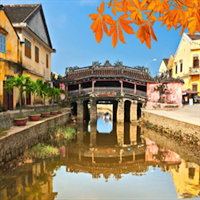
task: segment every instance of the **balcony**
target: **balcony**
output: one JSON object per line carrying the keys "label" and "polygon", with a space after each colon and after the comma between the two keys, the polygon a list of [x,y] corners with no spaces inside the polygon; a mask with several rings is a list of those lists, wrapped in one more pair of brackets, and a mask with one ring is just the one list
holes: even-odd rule
{"label": "balcony", "polygon": [[196,66],[194,67],[190,67],[189,70],[189,75],[194,74],[198,75],[199,73],[200,75],[200,66]]}
{"label": "balcony", "polygon": [[[110,95],[114,94],[117,95],[115,94],[120,94],[121,96],[121,87],[95,87],[94,90],[95,93],[106,94]],[[83,88],[85,89],[81,89],[79,93],[79,90],[77,89],[78,90],[68,91],[68,95],[69,97],[72,96],[87,94],[92,93],[92,88]],[[141,96],[146,97],[146,92],[144,91],[136,90],[136,94],[134,93],[134,89],[128,88],[123,88],[123,93],[128,94]]]}
{"label": "balcony", "polygon": [[191,50],[200,50],[200,44],[196,43],[193,43],[191,47]]}

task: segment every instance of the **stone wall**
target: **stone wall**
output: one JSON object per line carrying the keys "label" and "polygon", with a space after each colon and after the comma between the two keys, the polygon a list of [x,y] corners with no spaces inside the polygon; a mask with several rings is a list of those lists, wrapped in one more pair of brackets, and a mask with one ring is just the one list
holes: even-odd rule
{"label": "stone wall", "polygon": [[183,143],[179,143],[176,141],[158,133],[152,130],[141,127],[141,133],[143,133],[143,137],[147,138],[155,142],[159,145],[163,147],[165,147],[170,150],[174,152],[175,152],[180,155],[182,159],[192,162],[194,162],[199,165],[200,165],[200,158],[199,160],[200,155],[195,152],[194,147],[197,151],[197,147],[194,146],[192,149],[190,146],[185,146],[185,144]]}
{"label": "stone wall", "polygon": [[[0,115],[0,130],[3,129],[10,128],[12,126],[16,125],[14,121],[14,118],[18,116],[20,116],[20,112],[19,110],[15,110],[13,111],[1,112]],[[41,113],[42,111],[56,109],[60,108],[60,105],[55,105],[53,109],[52,105],[46,105],[46,107],[42,106],[38,106],[36,107],[36,111],[37,113]],[[22,111],[23,115],[29,116],[32,113],[34,113],[33,106],[26,106],[24,110]]]}
{"label": "stone wall", "polygon": [[32,122],[28,125],[27,125],[22,128],[16,127],[12,127],[9,131],[8,135],[5,136],[0,138],[0,166],[19,155],[20,155],[26,150],[39,142],[43,135],[47,133],[48,129],[51,128],[55,127],[55,125],[65,125],[68,121],[70,117],[70,113],[63,113],[63,114],[40,121],[36,122]]}
{"label": "stone wall", "polygon": [[164,128],[171,130],[173,132],[180,132],[182,137],[187,140],[191,140],[193,138],[198,138],[198,141],[200,141],[200,126],[184,122],[170,118],[159,115],[154,114],[144,110],[142,112],[142,118],[144,121],[148,121],[151,124],[161,126]]}

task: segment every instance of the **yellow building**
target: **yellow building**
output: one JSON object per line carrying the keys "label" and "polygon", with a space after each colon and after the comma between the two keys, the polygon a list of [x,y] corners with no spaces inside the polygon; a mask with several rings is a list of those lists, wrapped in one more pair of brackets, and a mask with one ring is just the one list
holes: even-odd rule
{"label": "yellow building", "polygon": [[167,67],[169,59],[166,59],[166,58],[162,60],[159,68],[159,76],[167,71]]}
{"label": "yellow building", "polygon": [[12,110],[15,105],[19,102],[19,94],[18,89],[15,88],[13,91],[13,94],[9,94],[6,90],[3,89],[5,84],[5,80],[11,77],[13,77],[17,75],[21,75],[23,70],[22,65],[22,45],[21,45],[19,37],[16,32],[12,25],[10,20],[3,6],[1,4],[0,6],[0,58],[0,108],[1,110],[4,106],[4,109],[8,109]]}
{"label": "yellow building", "polygon": [[[31,4],[25,5],[6,5],[2,6],[2,13],[6,13],[8,20],[10,28],[7,32],[6,40],[5,47],[7,52],[0,53],[0,58],[8,60],[10,59],[14,62],[19,63],[22,69],[20,74],[16,73],[16,68],[14,75],[30,75],[31,79],[35,80],[39,78],[50,84],[51,80],[51,53],[55,52],[55,49],[52,48],[52,46],[44,14],[41,4]],[[24,95],[22,103],[26,105],[33,105],[33,98],[30,93],[29,96]],[[8,109],[16,108],[17,102],[18,101],[14,101],[12,107],[7,106]],[[6,30],[7,26],[5,20],[1,20],[2,26]],[[36,103],[43,103],[41,98],[36,99]],[[13,93],[14,97],[13,98],[18,98],[15,92]],[[13,31],[12,36],[10,31],[12,26]],[[18,61],[16,56],[18,56],[21,60]],[[15,33],[16,41],[14,42],[14,35]],[[19,45],[17,46],[15,42],[18,41]],[[20,50],[18,53],[18,46],[20,46]]]}
{"label": "yellow building", "polygon": [[172,176],[177,193],[178,199],[190,198],[199,197],[200,193],[200,167],[197,165],[193,163],[182,160],[180,165],[178,169],[169,169],[169,171],[172,175]]}
{"label": "yellow building", "polygon": [[[175,78],[179,78],[183,80],[184,81],[183,90],[187,94],[191,96],[192,95],[193,96],[197,94],[200,96],[200,67],[199,63],[200,53],[200,34],[196,34],[192,36],[189,34],[184,33],[174,56],[172,55],[169,60],[167,67],[167,70],[172,77]],[[163,66],[160,66],[159,72],[161,69],[162,71]]]}

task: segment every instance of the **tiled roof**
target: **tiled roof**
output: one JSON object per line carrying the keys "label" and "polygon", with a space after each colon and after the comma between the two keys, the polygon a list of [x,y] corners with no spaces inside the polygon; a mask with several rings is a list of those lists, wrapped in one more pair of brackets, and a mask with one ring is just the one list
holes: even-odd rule
{"label": "tiled roof", "polygon": [[164,62],[167,67],[169,60],[169,59],[163,59]]}
{"label": "tiled roof", "polygon": [[[95,78],[121,78],[121,77],[138,80],[146,82],[147,81],[151,81],[154,79],[147,73],[139,71],[141,70],[126,69],[94,69],[93,73],[91,69],[86,69],[88,70],[78,71],[77,71],[69,73],[67,77],[63,77],[60,81],[68,81],[66,82],[73,81],[88,78],[94,77]],[[121,71],[123,70],[123,72]]]}
{"label": "tiled roof", "polygon": [[192,35],[188,34],[186,35],[192,40],[200,40],[200,34],[196,34]]}
{"label": "tiled roof", "polygon": [[4,5],[5,10],[7,14],[8,15],[11,22],[14,23],[18,23],[25,22],[29,17],[30,16],[34,13],[36,9],[40,7],[41,4],[23,4],[21,5]]}

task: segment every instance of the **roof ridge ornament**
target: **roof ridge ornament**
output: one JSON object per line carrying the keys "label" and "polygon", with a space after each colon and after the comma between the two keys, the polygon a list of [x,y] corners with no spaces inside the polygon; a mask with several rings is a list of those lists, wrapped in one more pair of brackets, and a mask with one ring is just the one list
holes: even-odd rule
{"label": "roof ridge ornament", "polygon": [[104,64],[105,67],[111,67],[112,66],[110,62],[108,61],[110,60],[106,60]]}

